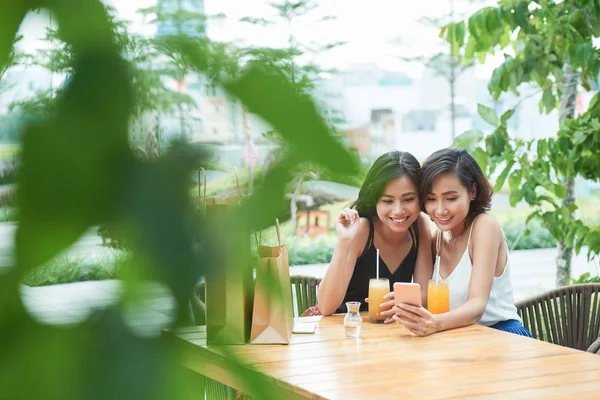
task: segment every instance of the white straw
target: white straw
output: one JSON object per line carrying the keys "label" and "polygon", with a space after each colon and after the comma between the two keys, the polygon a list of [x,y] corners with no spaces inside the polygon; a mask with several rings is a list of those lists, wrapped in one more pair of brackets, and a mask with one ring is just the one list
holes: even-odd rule
{"label": "white straw", "polygon": [[435,284],[438,285],[439,283],[439,279],[440,275],[439,271],[440,267],[440,257],[439,254],[436,258],[436,265],[437,267],[435,277]]}
{"label": "white straw", "polygon": [[376,249],[376,253],[377,257],[376,262],[376,279],[379,279],[379,249]]}

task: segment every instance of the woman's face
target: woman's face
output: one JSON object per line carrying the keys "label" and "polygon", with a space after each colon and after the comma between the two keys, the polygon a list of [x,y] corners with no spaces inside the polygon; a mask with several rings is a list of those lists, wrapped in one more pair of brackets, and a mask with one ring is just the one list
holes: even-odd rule
{"label": "woman's face", "polygon": [[393,232],[401,233],[407,231],[410,226],[417,220],[420,212],[420,206],[418,194],[418,188],[411,178],[406,175],[403,175],[388,182],[384,188],[383,192],[377,202],[376,207],[377,215],[380,221]]}
{"label": "woman's face", "polygon": [[453,172],[437,176],[433,181],[430,193],[426,194],[424,205],[426,212],[441,231],[451,231],[459,226],[461,230],[464,226],[464,222],[469,213],[470,205],[475,196],[475,192],[469,193],[467,189]]}

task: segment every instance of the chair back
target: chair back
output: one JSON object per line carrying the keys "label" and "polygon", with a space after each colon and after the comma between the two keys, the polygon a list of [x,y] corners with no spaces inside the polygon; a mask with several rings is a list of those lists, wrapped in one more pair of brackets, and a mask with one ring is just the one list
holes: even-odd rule
{"label": "chair back", "polygon": [[516,307],[525,327],[531,332],[534,337],[540,340],[585,351],[600,335],[600,284],[592,283],[560,287],[516,303]]}
{"label": "chair back", "polygon": [[293,303],[294,309],[294,316],[297,317],[301,315],[306,309],[317,304],[317,289],[322,279],[310,276],[291,276],[290,280],[292,288]]}

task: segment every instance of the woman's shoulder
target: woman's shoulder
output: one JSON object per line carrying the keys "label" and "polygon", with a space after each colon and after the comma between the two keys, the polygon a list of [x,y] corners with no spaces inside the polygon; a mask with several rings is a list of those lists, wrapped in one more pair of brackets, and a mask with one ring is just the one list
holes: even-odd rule
{"label": "woman's shoulder", "polygon": [[422,240],[426,238],[427,240],[431,239],[432,231],[432,227],[430,218],[424,213],[421,212],[415,223],[416,224],[418,228],[419,236]]}
{"label": "woman's shoulder", "polygon": [[500,224],[497,218],[492,215],[487,213],[483,213],[476,216],[473,222],[473,229],[490,228],[495,228],[500,229]]}
{"label": "woman's shoulder", "polygon": [[474,219],[472,229],[472,236],[477,237],[485,235],[488,239],[492,239],[498,237],[503,237],[503,233],[499,222],[495,216],[485,213],[479,215]]}
{"label": "woman's shoulder", "polygon": [[422,211],[416,221],[416,223],[418,226],[419,230],[424,232],[428,234],[428,236],[432,229],[431,224],[431,219],[424,213]]}

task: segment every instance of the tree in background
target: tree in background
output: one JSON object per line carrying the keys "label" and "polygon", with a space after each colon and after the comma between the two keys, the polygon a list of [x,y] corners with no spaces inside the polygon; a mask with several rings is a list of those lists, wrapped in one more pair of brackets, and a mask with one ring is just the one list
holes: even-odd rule
{"label": "tree in background", "polygon": [[[117,20],[115,16],[115,10],[109,6],[105,6],[107,13],[111,19],[118,48],[122,55],[128,62],[131,69],[133,87],[136,101],[133,107],[132,118],[138,118],[147,112],[170,113],[177,109],[195,106],[194,100],[186,94],[170,88],[164,81],[169,78],[176,79],[182,67],[178,66],[166,54],[167,47],[165,42],[155,38],[146,38],[140,35],[130,33],[126,22]],[[49,43],[47,48],[21,57],[26,64],[42,67],[59,77],[65,77],[65,82],[68,82],[73,73],[73,63],[74,55],[72,46],[62,40],[60,32],[52,27],[48,27],[46,31],[45,41]],[[14,102],[8,107],[12,111],[19,111],[27,115],[38,115],[49,111],[56,96],[61,92],[62,88],[55,89],[51,86],[48,90],[37,92],[30,98]]]}
{"label": "tree in background", "polygon": [[[458,113],[456,101],[457,97],[457,86],[459,78],[470,68],[474,67],[474,61],[463,57],[464,53],[462,50],[452,51],[451,46],[448,42],[442,41],[440,49],[432,54],[413,56],[401,56],[401,60],[411,63],[416,63],[432,70],[436,76],[442,77],[448,85],[450,93],[449,96],[449,108],[451,123],[451,137],[453,141],[456,136],[456,121],[458,117]],[[449,0],[448,5],[448,11],[440,16],[434,17],[422,17],[419,22],[424,26],[438,31],[448,24],[451,24],[465,17],[465,12],[457,12],[455,6],[456,0]],[[469,8],[486,0],[459,0],[460,5]],[[403,46],[404,40],[400,37],[392,41],[396,44]]]}
{"label": "tree in background", "polygon": [[[16,133],[23,117],[20,113],[10,113],[6,115],[0,115],[0,141],[13,143],[17,140]],[[6,74],[8,70],[21,62],[23,55],[16,51],[16,47],[22,36],[17,36],[14,40],[8,56],[7,64],[0,66],[0,96],[2,96],[4,92],[12,88],[15,84],[6,81]]]}
{"label": "tree in background", "polygon": [[600,252],[600,226],[587,223],[578,215],[574,189],[576,177],[597,181],[600,179],[600,138],[597,133],[600,128],[600,102],[597,94],[583,115],[575,117],[576,96],[579,85],[587,91],[596,80],[600,69],[600,52],[593,42],[600,34],[600,3],[576,0],[554,1],[550,0],[500,0],[497,6],[483,8],[464,21],[448,25],[442,31],[457,57],[464,50],[464,60],[478,59],[482,64],[488,55],[504,51],[504,61],[494,72],[488,87],[495,100],[502,94],[509,91],[517,95],[522,86],[536,86],[542,95],[539,105],[540,113],[548,113],[557,107],[559,114],[560,129],[554,138],[527,140],[509,137],[506,126],[515,109],[509,109],[499,118],[492,109],[479,105],[481,117],[495,128],[493,133],[485,137],[480,132],[472,131],[459,136],[455,143],[469,148],[490,176],[501,167],[494,189],[499,190],[508,178],[512,207],[524,199],[534,209],[527,220],[538,219],[558,241],[557,272],[557,285],[565,285],[570,281],[572,252],[588,246],[588,258],[596,257]]}
{"label": "tree in background", "polygon": [[[183,0],[161,0],[157,5],[140,9],[139,13],[146,18],[150,18],[150,23],[156,26],[158,34],[152,41],[161,48],[169,47],[169,41],[174,38],[183,38],[202,47],[217,45],[213,42],[209,42],[206,37],[206,22],[210,19],[224,18],[224,15],[208,16],[191,8],[189,4],[185,5]],[[183,89],[186,85],[186,79],[192,72],[188,61],[179,59],[176,63],[172,62],[179,52],[165,51],[172,56],[154,58],[155,62],[160,62],[161,68],[164,72],[163,81],[171,81],[171,86],[177,86],[179,93],[183,93]],[[180,136],[185,137],[190,128],[186,124],[190,117],[186,109],[186,104],[176,103],[179,116]],[[196,103],[192,107],[197,107]]]}
{"label": "tree in background", "polygon": [[[275,25],[284,25],[287,30],[287,48],[273,48],[249,46],[242,47],[241,54],[242,59],[249,63],[257,62],[264,66],[283,71],[298,90],[308,93],[313,89],[316,82],[321,78],[323,73],[330,73],[335,71],[323,68],[315,63],[315,57],[322,53],[333,49],[344,44],[344,42],[320,43],[306,43],[300,42],[296,34],[296,27],[307,19],[318,14],[318,3],[314,0],[302,0],[294,1],[285,0],[269,3],[276,17],[272,20],[263,18],[244,17],[240,21],[265,28]],[[317,23],[323,23],[334,20],[334,16],[321,16]]]}
{"label": "tree in background", "polygon": [[11,68],[19,63],[22,57],[22,54],[16,51],[16,47],[18,43],[23,37],[19,36],[14,39],[8,58],[7,63],[1,66],[0,67],[0,95],[4,91],[11,87],[4,79],[7,71]]}
{"label": "tree in background", "polygon": [[[314,17],[318,9],[318,3],[314,0],[303,0],[293,1],[286,0],[282,1],[269,3],[275,15],[275,19],[245,17],[240,21],[265,28],[275,25],[284,25],[287,30],[287,48],[275,48],[248,46],[242,46],[240,50],[241,61],[249,65],[258,64],[267,70],[278,71],[283,71],[287,77],[298,91],[305,94],[309,94],[313,91],[316,82],[326,73],[332,73],[333,71],[321,67],[315,63],[315,57],[344,44],[343,42],[325,43],[301,43],[295,33],[295,27],[308,17]],[[303,182],[308,178],[317,179],[320,174],[313,165],[305,164],[301,170],[297,171],[294,190],[290,195],[290,214],[293,227],[297,225],[297,203],[302,196],[301,192]],[[291,151],[281,146],[277,131],[266,133],[265,137],[277,146],[267,156],[263,165],[263,172],[269,169],[270,165],[282,158],[284,153]],[[318,23],[325,23],[336,18],[330,16],[321,16]]]}

